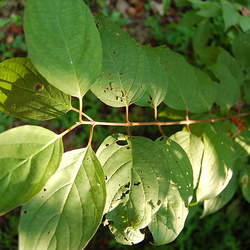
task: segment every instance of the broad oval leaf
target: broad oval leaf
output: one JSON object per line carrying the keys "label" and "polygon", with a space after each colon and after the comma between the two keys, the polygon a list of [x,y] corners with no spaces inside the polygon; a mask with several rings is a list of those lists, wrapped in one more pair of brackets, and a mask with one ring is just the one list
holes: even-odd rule
{"label": "broad oval leaf", "polygon": [[214,102],[216,93],[216,86],[214,82],[209,78],[207,74],[197,68],[194,67],[187,63],[185,59],[180,55],[168,49],[164,49],[166,50],[162,50],[162,58],[165,60],[161,62],[165,65],[168,76],[168,91],[164,102],[172,108],[180,110],[184,110],[196,113],[204,112],[209,111]]}
{"label": "broad oval leaf", "polygon": [[93,236],[101,222],[105,201],[106,192],[103,172],[99,162],[91,148],[85,148],[68,152],[63,155],[61,164],[57,172],[50,179],[43,190],[28,203],[23,207],[22,212],[19,230],[19,246],[20,250],[33,249],[41,250],[66,249],[75,250],[84,248]]}
{"label": "broad oval leaf", "polygon": [[15,117],[24,118],[28,118],[38,120],[48,120],[62,115],[71,109],[71,98],[48,83],[36,70],[28,58],[13,58],[0,63],[0,110]]}
{"label": "broad oval leaf", "polygon": [[206,200],[204,202],[204,209],[201,218],[214,213],[221,209],[223,207],[231,200],[234,195],[236,191],[238,186],[237,179],[238,175],[234,173],[233,176],[228,184],[225,188],[219,195],[212,199]]}
{"label": "broad oval leaf", "polygon": [[192,165],[193,175],[193,187],[196,188],[198,184],[199,177],[201,169],[201,165],[203,153],[204,146],[202,140],[198,137],[188,132],[182,131],[180,131],[170,137],[170,139],[171,139],[177,143],[184,149],[187,154]]}
{"label": "broad oval leaf", "polygon": [[29,56],[37,69],[50,83],[67,94],[81,98],[88,90],[99,74],[101,70],[102,51],[100,38],[96,27],[94,19],[90,11],[82,0],[28,0],[25,9],[25,36],[28,48]]}
{"label": "broad oval leaf", "polygon": [[61,137],[50,131],[44,128],[36,126],[24,126],[12,129],[0,134],[0,197],[2,197],[0,201],[0,215],[1,215],[23,204],[32,198],[35,194],[39,192],[50,177],[50,176],[54,174],[60,163],[63,151],[63,146]]}
{"label": "broad oval leaf", "polygon": [[142,49],[146,56],[145,67],[147,69],[144,74],[146,74],[145,80],[144,84],[146,85],[146,91],[144,96],[143,97],[137,104],[145,106],[151,106],[155,109],[163,102],[166,96],[168,89],[168,75],[166,70],[163,65],[163,60],[164,60],[162,55],[165,48],[161,47],[156,47],[143,46]]}
{"label": "broad oval leaf", "polygon": [[189,211],[188,204],[191,200],[193,195],[193,173],[191,164],[187,155],[180,145],[174,141],[170,139],[161,138],[157,140],[157,141],[163,149],[165,153],[165,156],[168,162],[168,166],[170,173],[170,184],[168,192],[165,200],[149,225],[149,228],[153,236],[155,245],[161,245],[169,243],[175,240],[183,228]]}
{"label": "broad oval leaf", "polygon": [[[143,239],[138,230],[147,226],[150,222],[153,216],[158,210],[160,206],[164,201],[168,190],[169,180],[169,173],[164,153],[160,147],[154,142],[146,138],[140,137],[128,137],[121,135],[111,136],[104,140],[104,141],[96,153],[103,167],[106,178],[107,192],[107,200],[105,212],[109,212],[107,218],[113,229],[115,228],[115,235],[117,240],[124,244],[134,244],[133,239]],[[120,239],[122,234],[124,236],[122,242]],[[130,238],[129,234],[137,236]]]}
{"label": "broad oval leaf", "polygon": [[213,127],[209,125],[203,135],[204,149],[202,161],[201,172],[197,189],[196,193],[197,201],[201,201],[214,198],[222,192],[229,182],[232,176],[233,171],[232,170],[235,159],[233,148],[233,143],[231,139],[225,134],[221,133]]}
{"label": "broad oval leaf", "polygon": [[188,215],[189,210],[185,203],[181,197],[177,186],[170,184],[169,191],[167,197],[163,204],[155,216],[149,226],[149,230],[150,230],[153,236],[155,246],[156,245],[163,245],[171,242],[175,240],[180,233],[184,227],[185,222]]}
{"label": "broad oval leaf", "polygon": [[103,68],[102,73],[90,90],[103,102],[108,105],[115,107],[121,107],[128,106],[141,98],[145,91],[145,83],[147,68],[145,68],[147,58],[141,47],[139,47],[133,39],[117,25],[105,17],[98,17],[98,23],[103,49]]}
{"label": "broad oval leaf", "polygon": [[169,170],[170,176],[170,184],[173,185],[177,186],[177,188],[181,197],[187,206],[192,199],[193,195],[194,188],[193,190],[193,171],[192,166],[187,154],[181,146],[173,140],[165,138],[160,138],[156,141],[161,148],[165,154],[165,160],[166,158],[168,164],[167,165]]}

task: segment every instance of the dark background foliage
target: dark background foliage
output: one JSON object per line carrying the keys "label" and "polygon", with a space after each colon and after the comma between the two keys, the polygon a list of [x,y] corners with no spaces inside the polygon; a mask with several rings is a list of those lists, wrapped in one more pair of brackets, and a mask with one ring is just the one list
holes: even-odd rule
{"label": "dark background foliage", "polygon": [[[169,0],[117,0],[88,0],[87,2],[94,13],[102,13],[109,16],[118,23],[141,43],[149,43],[153,46],[160,45],[166,45],[186,56],[191,63],[200,64],[195,59],[191,41],[196,29],[193,25],[183,25],[183,15],[191,10],[190,6],[176,4]],[[250,249],[250,239],[249,235],[250,225],[249,205],[242,197],[239,190],[229,204],[220,211],[203,219],[199,218],[203,207],[193,207],[183,231],[174,243],[157,248],[151,245],[151,237],[148,232],[145,241],[135,246],[123,246],[115,242],[107,229],[101,226],[97,233],[86,249],[143,249],[147,250],[154,249],[219,249]],[[22,25],[23,19],[24,0],[0,0],[0,60],[18,56],[26,56],[26,49]],[[65,117],[55,120],[39,123],[31,120],[15,119],[0,113],[0,132],[24,124],[38,124],[60,133],[66,129],[78,119],[77,114],[69,112]],[[17,234],[19,209],[0,217],[0,250],[12,250],[17,249]],[[108,121],[124,121],[124,110],[107,107],[100,102],[91,94],[87,94],[85,101],[85,111],[92,117]],[[228,48],[230,41],[235,32],[233,29],[225,34],[222,16],[211,20],[210,24],[213,37],[210,43]],[[64,140],[67,151],[87,144],[89,129],[80,127],[74,134],[67,135]],[[97,147],[106,136],[115,132],[124,132],[124,128],[99,127],[95,130],[93,147]],[[150,109],[132,106],[130,110],[130,119],[140,121],[153,119],[153,115]],[[155,138],[159,137],[159,130],[149,127],[147,128],[134,128],[132,133]],[[159,119],[167,120],[167,111],[165,107],[159,107]],[[172,134],[178,128],[173,127],[165,129],[166,134]]]}

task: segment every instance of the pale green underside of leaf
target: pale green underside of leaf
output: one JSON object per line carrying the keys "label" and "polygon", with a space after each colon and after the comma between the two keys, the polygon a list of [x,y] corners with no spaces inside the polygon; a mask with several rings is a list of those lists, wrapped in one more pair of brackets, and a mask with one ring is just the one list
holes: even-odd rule
{"label": "pale green underside of leaf", "polygon": [[28,0],[25,9],[25,35],[29,56],[37,69],[50,83],[67,94],[81,98],[86,93],[101,71],[102,51],[100,38],[92,15],[90,11],[83,1],[79,0]]}
{"label": "pale green underside of leaf", "polygon": [[237,174],[234,173],[233,176],[228,184],[225,188],[219,195],[212,199],[206,200],[204,202],[204,209],[201,218],[214,213],[221,209],[223,207],[231,200],[235,193],[237,189],[238,184],[237,181]]}
{"label": "pale green underside of leaf", "polygon": [[143,236],[138,230],[146,227],[165,199],[168,190],[169,180],[169,173],[167,163],[164,153],[156,143],[146,138],[140,137],[135,137],[129,138],[122,135],[116,135],[106,138],[98,150],[97,155],[103,167],[106,178],[107,192],[107,200],[105,212],[109,212],[107,218],[110,224],[111,231],[115,233],[115,237],[120,243],[127,244],[133,244],[143,240]]}
{"label": "pale green underside of leaf", "polygon": [[221,133],[217,131],[210,125],[206,130],[203,135],[204,149],[202,161],[201,172],[197,189],[196,194],[198,203],[200,201],[214,198],[222,192],[229,182],[232,176],[233,171],[232,168],[235,160],[234,158],[233,145],[231,140],[226,135]]}
{"label": "pale green underside of leaf", "polygon": [[244,156],[249,156],[250,154],[250,129],[248,128],[246,129],[239,134],[235,139],[235,140],[244,150]]}
{"label": "pale green underside of leaf", "polygon": [[44,189],[27,204],[23,207],[19,231],[19,246],[20,250],[25,250],[29,249],[38,250],[54,250],[58,249],[69,250],[77,250],[85,247],[96,231],[101,222],[105,201],[106,192],[103,172],[100,164],[91,148],[86,148],[68,152],[63,155],[62,161],[58,170],[49,181],[46,185]]}
{"label": "pale green underside of leaf", "polygon": [[50,177],[50,176],[54,174],[60,163],[63,151],[63,146],[61,138],[54,133],[44,128],[33,126],[24,126],[12,129],[0,134],[0,198],[0,214],[3,214],[23,204],[32,198],[35,194],[39,192]]}
{"label": "pale green underside of leaf", "polygon": [[170,137],[170,139],[171,139],[177,143],[184,149],[187,154],[192,165],[193,177],[193,187],[196,188],[198,184],[198,181],[201,169],[201,163],[203,154],[204,146],[202,140],[198,137],[188,132],[182,131],[180,131]]}
{"label": "pale green underside of leaf", "polygon": [[184,226],[189,210],[185,203],[181,197],[180,193],[176,185],[170,184],[169,191],[167,197],[164,203],[153,219],[149,226],[149,230],[150,230],[153,236],[155,245],[162,245],[167,244],[175,240],[182,230]]}
{"label": "pale green underside of leaf", "polygon": [[193,194],[193,171],[192,166],[188,157],[188,156],[184,150],[179,144],[174,141],[170,139],[164,138],[159,138],[156,142],[161,148],[165,154],[165,158],[167,161],[167,166],[169,170],[170,178],[170,182],[171,184],[176,186],[179,191],[180,195],[182,199],[185,203],[186,205],[192,200]]}
{"label": "pale green underside of leaf", "polygon": [[145,67],[146,65],[147,58],[141,47],[137,45],[135,40],[133,39],[117,25],[105,17],[99,17],[97,21],[100,33],[103,49],[103,66],[102,73],[91,89],[98,98],[106,104],[115,107],[120,107],[127,106],[135,102],[142,97],[145,91],[146,74],[149,69]]}
{"label": "pale green underside of leaf", "polygon": [[31,62],[28,58],[13,58],[0,63],[0,103],[1,111],[6,113],[15,117],[35,119],[36,120],[48,120],[62,115],[71,109],[71,98],[48,83],[35,69]]}
{"label": "pale green underside of leaf", "polygon": [[174,141],[170,139],[163,138],[159,138],[157,142],[162,148],[165,152],[165,156],[168,162],[168,166],[170,174],[170,186],[168,191],[167,196],[164,202],[158,211],[149,225],[149,228],[153,236],[155,245],[161,245],[169,243],[175,240],[176,238],[182,230],[184,226],[185,221],[188,214],[188,203],[192,200],[193,194],[193,172],[191,164],[187,155],[180,145]]}

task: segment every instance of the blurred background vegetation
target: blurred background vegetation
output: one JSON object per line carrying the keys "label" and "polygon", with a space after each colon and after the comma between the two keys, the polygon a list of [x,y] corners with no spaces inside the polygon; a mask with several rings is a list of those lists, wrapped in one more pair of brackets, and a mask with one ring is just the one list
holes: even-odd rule
{"label": "blurred background vegetation", "polygon": [[[199,47],[209,43],[210,47],[220,46],[230,50],[230,44],[241,28],[247,30],[250,23],[234,25],[225,31],[226,19],[220,14],[216,14],[216,0],[207,1],[193,0],[151,0],[86,0],[94,13],[102,13],[112,18],[141,43],[154,45],[166,45],[185,56],[191,63],[202,66],[202,55],[199,55]],[[174,243],[160,247],[154,247],[151,243],[151,237],[147,231],[146,241],[135,246],[123,246],[115,242],[107,228],[101,227],[86,249],[143,249],[147,250],[154,249],[193,249],[230,249],[234,250],[241,249],[250,249],[250,220],[249,205],[242,197],[239,190],[230,203],[216,214],[200,219],[202,207],[198,206],[192,208],[184,230]],[[0,0],[0,60],[2,61],[8,58],[26,56],[26,49],[23,31],[23,9],[25,4],[25,0]],[[41,125],[59,133],[71,126],[78,118],[78,114],[70,112],[65,116],[56,120],[41,122],[12,118],[0,112],[0,132],[24,124],[34,124]],[[84,110],[90,116],[101,121],[125,121],[124,110],[107,107],[97,100],[92,94],[88,93],[84,100]],[[0,250],[12,250],[17,249],[17,234],[19,209],[0,218]],[[88,143],[89,126],[77,128],[75,132],[66,136],[64,140],[66,150],[83,147]],[[125,128],[99,127],[95,129],[93,144],[95,149],[107,135],[118,132],[126,132]],[[143,121],[153,120],[153,113],[150,109],[131,106],[130,111],[130,120]],[[154,139],[160,135],[159,131],[153,127],[133,128],[133,134],[147,136]],[[182,112],[179,117],[171,117],[171,111],[164,106],[159,108],[159,120],[178,119],[184,118]],[[250,17],[250,1],[233,1],[245,5],[244,9],[239,9],[239,15]],[[170,134],[181,128],[173,127],[164,128],[166,134]],[[209,25],[207,29],[203,29],[205,25]]]}

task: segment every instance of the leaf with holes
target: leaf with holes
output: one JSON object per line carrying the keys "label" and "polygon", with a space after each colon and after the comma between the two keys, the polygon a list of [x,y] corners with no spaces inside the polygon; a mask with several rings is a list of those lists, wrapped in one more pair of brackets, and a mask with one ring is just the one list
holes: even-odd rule
{"label": "leaf with holes", "polygon": [[94,19],[90,11],[83,1],[79,0],[42,0],[28,0],[25,9],[25,35],[29,56],[37,69],[50,83],[67,94],[81,98],[89,89],[92,84],[100,73],[101,69],[102,51],[100,38],[95,23]]}
{"label": "leaf with holes", "polygon": [[103,172],[99,162],[91,148],[86,148],[68,152],[63,155],[62,162],[58,170],[46,185],[44,189],[27,204],[23,207],[19,231],[20,235],[19,244],[20,250],[33,249],[81,249],[85,247],[96,231],[101,222],[105,201],[106,192]]}
{"label": "leaf with holes", "polygon": [[141,47],[136,44],[135,40],[130,37],[127,33],[122,30],[118,26],[108,19],[100,16],[97,21],[98,23],[103,49],[104,56],[103,57],[103,70],[101,75],[91,89],[98,98],[106,104],[115,107],[121,107],[128,106],[141,98],[145,91],[146,74],[148,69],[145,66],[146,56]]}
{"label": "leaf with holes", "polygon": [[181,197],[177,185],[170,185],[168,194],[166,199],[160,209],[154,217],[152,221],[149,226],[149,230],[150,230],[153,236],[155,246],[156,245],[163,245],[171,242],[175,240],[180,233],[184,227],[185,222],[188,215],[189,210],[185,203]]}
{"label": "leaf with holes", "polygon": [[48,120],[62,115],[71,109],[71,98],[48,83],[36,70],[28,58],[13,58],[0,63],[0,109],[4,112],[15,117],[35,119],[36,120]]}
{"label": "leaf with holes", "polygon": [[59,165],[63,151],[63,146],[61,137],[50,131],[44,128],[36,126],[24,126],[12,129],[0,134],[0,197],[5,197],[0,200],[0,215],[1,215],[23,204],[32,198],[35,194],[39,192],[50,177],[55,172]]}
{"label": "leaf with holes", "polygon": [[[165,199],[168,190],[169,178],[168,164],[165,158],[165,154],[161,148],[154,142],[146,138],[140,137],[129,137],[121,135],[107,137],[97,151],[97,155],[103,167],[106,178],[107,192],[107,199],[105,211],[107,213],[107,219],[112,228],[116,238],[119,242],[130,245],[135,243],[136,239],[143,239],[138,230],[146,227],[150,222],[153,216],[158,210]],[[121,234],[123,237],[121,241]]]}
{"label": "leaf with holes", "polygon": [[148,46],[144,46],[143,49],[147,59],[145,62],[145,66],[148,70],[145,72],[146,76],[146,80],[145,82],[146,86],[146,90],[145,94],[141,100],[139,100],[138,104],[144,106],[151,106],[156,110],[159,105],[163,102],[166,96],[168,89],[168,75],[166,70],[163,65],[162,50],[166,49],[162,47],[158,47],[154,48]]}
{"label": "leaf with holes", "polygon": [[225,134],[220,132],[210,125],[208,126],[203,135],[204,149],[202,161],[201,172],[197,189],[196,193],[197,201],[201,201],[214,198],[222,192],[229,182],[233,174],[232,169],[235,160],[234,155],[233,141]]}
{"label": "leaf with holes", "polygon": [[191,164],[187,155],[180,145],[169,139],[161,138],[157,140],[157,141],[165,153],[165,157],[168,162],[168,166],[170,173],[170,186],[165,200],[159,210],[154,217],[152,221],[149,225],[149,228],[153,236],[154,240],[154,244],[161,245],[169,243],[175,240],[176,238],[182,230],[188,214],[188,204],[191,200],[193,195],[193,173]]}
{"label": "leaf with holes", "polygon": [[198,184],[198,181],[201,169],[201,165],[203,153],[204,146],[202,140],[198,137],[190,133],[191,132],[180,131],[170,137],[170,139],[171,139],[180,145],[185,151],[188,156],[190,161],[192,165],[193,179],[193,187],[196,188]]}
{"label": "leaf with holes", "polygon": [[233,176],[228,184],[225,188],[219,195],[212,199],[206,200],[204,202],[204,209],[202,214],[201,217],[202,218],[208,215],[212,214],[216,212],[223,207],[231,200],[234,195],[236,191],[238,186],[237,179],[238,175],[235,173],[234,172]]}

